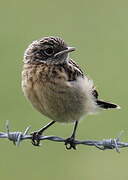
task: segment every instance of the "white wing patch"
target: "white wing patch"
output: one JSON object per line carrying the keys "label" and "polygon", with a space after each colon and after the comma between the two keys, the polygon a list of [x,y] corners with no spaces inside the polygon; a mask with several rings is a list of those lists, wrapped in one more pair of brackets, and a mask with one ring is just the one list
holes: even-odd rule
{"label": "white wing patch", "polygon": [[78,92],[83,98],[83,102],[82,102],[85,108],[84,107],[85,111],[85,114],[92,114],[97,112],[99,108],[98,107],[96,101],[95,103],[95,98],[92,93],[92,91],[94,86],[93,81],[89,79],[85,76],[83,77],[85,78],[79,77],[78,77],[76,81],[72,81],[71,84]]}

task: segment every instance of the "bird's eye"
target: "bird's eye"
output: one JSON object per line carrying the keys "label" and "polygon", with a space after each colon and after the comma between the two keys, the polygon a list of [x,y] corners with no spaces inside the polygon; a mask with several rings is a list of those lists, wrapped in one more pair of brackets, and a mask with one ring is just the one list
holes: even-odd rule
{"label": "bird's eye", "polygon": [[54,52],[53,48],[51,47],[50,47],[46,49],[45,48],[44,53],[49,56],[53,54]]}

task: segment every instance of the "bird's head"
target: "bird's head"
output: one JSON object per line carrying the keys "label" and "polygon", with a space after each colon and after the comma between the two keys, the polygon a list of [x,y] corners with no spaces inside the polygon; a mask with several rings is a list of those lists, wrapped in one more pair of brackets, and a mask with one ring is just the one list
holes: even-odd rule
{"label": "bird's head", "polygon": [[44,63],[62,63],[68,60],[68,53],[73,51],[76,49],[73,47],[68,47],[68,46],[64,41],[64,40],[58,37],[45,37],[43,38],[35,41],[30,44],[26,50],[24,56],[24,63],[32,63],[37,62]]}

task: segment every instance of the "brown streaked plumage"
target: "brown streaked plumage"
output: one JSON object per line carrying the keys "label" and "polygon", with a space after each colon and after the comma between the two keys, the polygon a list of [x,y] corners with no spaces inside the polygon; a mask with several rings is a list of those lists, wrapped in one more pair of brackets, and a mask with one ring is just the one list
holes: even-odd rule
{"label": "brown streaked plumage", "polygon": [[120,107],[115,104],[110,103],[98,100],[98,93],[95,88],[92,80],[85,76],[83,72],[75,62],[69,58],[69,53],[75,50],[74,48],[68,47],[66,43],[61,38],[55,37],[45,37],[45,38],[35,41],[31,44],[29,46],[25,52],[24,59],[24,63],[22,75],[22,88],[25,95],[36,109],[41,113],[53,120],[50,124],[38,131],[33,133],[33,145],[39,145],[39,140],[38,135],[42,134],[44,130],[57,121],[58,122],[75,122],[74,130],[71,137],[67,139],[65,143],[67,148],[76,148],[73,142],[75,137],[75,133],[78,122],[83,116],[91,113],[95,113],[100,108],[106,109],[111,108],[116,108]]}

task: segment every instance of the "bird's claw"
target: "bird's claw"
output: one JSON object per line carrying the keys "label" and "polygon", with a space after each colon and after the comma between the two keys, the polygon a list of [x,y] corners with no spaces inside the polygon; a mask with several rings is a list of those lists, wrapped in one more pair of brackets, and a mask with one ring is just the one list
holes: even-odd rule
{"label": "bird's claw", "polygon": [[31,133],[32,137],[32,144],[35,146],[40,146],[40,139],[41,133],[38,131],[33,132]]}
{"label": "bird's claw", "polygon": [[65,145],[67,150],[73,149],[76,150],[76,148],[75,139],[72,137],[68,138],[65,140]]}

